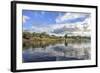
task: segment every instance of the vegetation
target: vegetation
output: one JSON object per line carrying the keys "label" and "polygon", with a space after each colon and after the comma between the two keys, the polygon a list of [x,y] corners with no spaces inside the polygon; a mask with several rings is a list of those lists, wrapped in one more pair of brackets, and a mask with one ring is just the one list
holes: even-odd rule
{"label": "vegetation", "polygon": [[27,32],[23,32],[23,46],[30,46],[31,44],[32,47],[36,46],[37,47],[41,46],[42,47],[50,45],[48,44],[54,45],[58,43],[65,43],[69,42],[67,43],[72,42],[70,43],[75,42],[85,42],[90,41],[90,37],[86,37],[76,36],[68,36],[66,33],[65,36],[60,36],[50,35],[45,32],[41,33],[32,32],[34,33]]}

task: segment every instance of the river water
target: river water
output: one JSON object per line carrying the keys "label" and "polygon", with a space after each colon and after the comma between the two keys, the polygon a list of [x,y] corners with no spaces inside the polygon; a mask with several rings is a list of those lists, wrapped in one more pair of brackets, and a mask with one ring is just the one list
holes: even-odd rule
{"label": "river water", "polygon": [[42,44],[35,46],[30,46],[26,48],[23,49],[22,58],[23,56],[23,61],[24,63],[31,62],[38,62],[53,61],[64,61],[79,60],[87,60],[91,59],[91,49],[90,45],[91,46],[90,42],[85,42],[77,43],[73,42],[75,43],[70,43],[66,42],[68,43],[59,43],[55,44],[41,45]]}

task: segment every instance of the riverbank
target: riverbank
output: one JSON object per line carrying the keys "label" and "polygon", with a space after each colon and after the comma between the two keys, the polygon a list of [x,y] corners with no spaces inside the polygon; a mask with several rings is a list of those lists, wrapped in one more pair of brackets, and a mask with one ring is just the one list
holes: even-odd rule
{"label": "riverbank", "polygon": [[72,43],[77,42],[77,43],[86,42],[90,42],[91,40],[91,38],[89,37],[83,36],[85,37],[81,36],[69,36],[67,35],[63,36],[59,36],[51,35],[44,33],[37,33],[33,32],[35,33],[23,32],[23,41],[22,39],[23,43],[23,46],[34,46],[38,47],[42,45],[42,48],[44,46],[51,45],[49,44],[54,45],[60,43],[66,43],[64,44],[68,43]]}

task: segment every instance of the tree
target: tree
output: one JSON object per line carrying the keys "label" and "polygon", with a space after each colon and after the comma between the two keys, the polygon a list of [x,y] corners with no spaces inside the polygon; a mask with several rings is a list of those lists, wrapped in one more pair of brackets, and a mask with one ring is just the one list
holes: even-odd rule
{"label": "tree", "polygon": [[32,36],[32,34],[28,32],[23,32],[23,38],[28,39],[30,39]]}
{"label": "tree", "polygon": [[66,33],[64,37],[67,38],[68,37]]}
{"label": "tree", "polygon": [[46,32],[42,32],[40,35],[40,37],[49,37],[49,36]]}

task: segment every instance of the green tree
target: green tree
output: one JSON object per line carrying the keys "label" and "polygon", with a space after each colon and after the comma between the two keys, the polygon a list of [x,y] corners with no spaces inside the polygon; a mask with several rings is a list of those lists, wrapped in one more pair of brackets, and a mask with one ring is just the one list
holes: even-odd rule
{"label": "green tree", "polygon": [[64,37],[67,38],[68,36],[66,33]]}
{"label": "green tree", "polygon": [[42,32],[40,35],[40,37],[49,37],[49,36],[46,32]]}
{"label": "green tree", "polygon": [[23,32],[23,38],[26,39],[30,39],[32,36],[32,34],[28,32]]}

